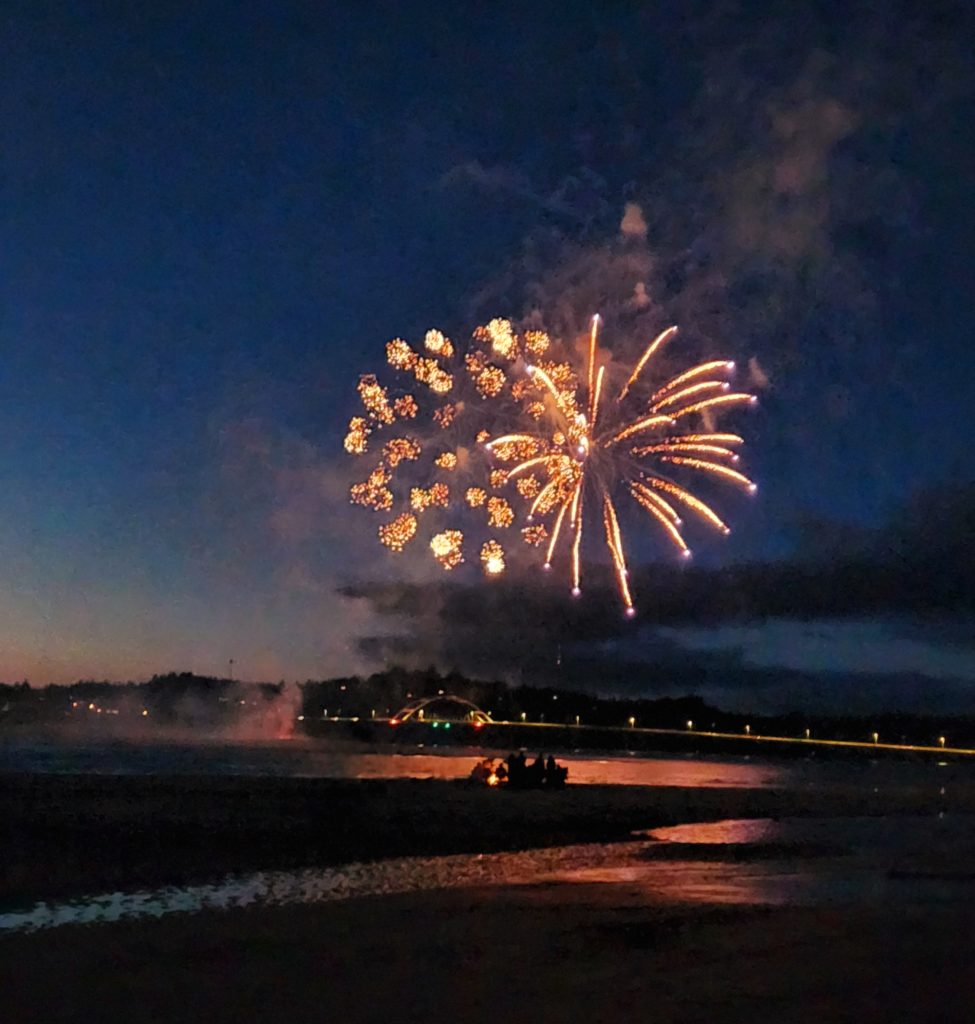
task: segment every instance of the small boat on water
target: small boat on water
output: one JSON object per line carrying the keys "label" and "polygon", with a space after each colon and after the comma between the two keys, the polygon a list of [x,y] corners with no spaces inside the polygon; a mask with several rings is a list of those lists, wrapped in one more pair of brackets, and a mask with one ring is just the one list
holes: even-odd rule
{"label": "small boat on water", "polygon": [[540,754],[536,760],[529,763],[523,751],[509,755],[506,760],[487,758],[477,762],[470,773],[469,779],[473,784],[499,788],[524,789],[556,789],[563,788],[567,781],[568,767],[558,764],[551,755],[546,759]]}

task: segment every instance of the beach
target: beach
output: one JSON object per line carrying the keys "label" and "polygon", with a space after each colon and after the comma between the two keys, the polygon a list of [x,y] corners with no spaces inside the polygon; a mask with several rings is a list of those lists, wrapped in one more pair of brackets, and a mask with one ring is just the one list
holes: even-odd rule
{"label": "beach", "polygon": [[[372,1022],[441,1020],[487,1022],[513,1017],[537,1022],[682,1021],[970,1021],[975,956],[966,938],[974,919],[971,904],[863,900],[811,906],[729,900],[716,891],[687,900],[646,889],[637,876],[611,874],[600,879],[554,879],[529,884],[368,897],[321,905],[201,913],[101,926],[75,926],[0,939],[0,991],[7,1022],[127,1020],[202,1022],[263,1020]],[[792,857],[750,864],[746,873],[753,879],[793,875],[803,867]],[[695,872],[694,862],[676,862],[669,869],[679,878]],[[721,877],[722,867],[711,864],[711,877]]]}
{"label": "beach", "polygon": [[[726,787],[573,786],[556,793],[501,793],[456,781],[8,774],[0,793],[4,846],[2,889],[6,909],[74,907],[84,894],[151,891],[150,910],[97,923],[0,932],[0,1001],[4,1021],[207,1020],[488,1021],[512,1016],[533,1021],[852,1021],[909,1020],[970,1021],[975,959],[964,939],[975,920],[973,864],[975,803],[968,788],[918,786]],[[228,879],[259,879],[254,900],[226,901],[220,887]],[[192,912],[169,912],[188,895],[210,893]]]}

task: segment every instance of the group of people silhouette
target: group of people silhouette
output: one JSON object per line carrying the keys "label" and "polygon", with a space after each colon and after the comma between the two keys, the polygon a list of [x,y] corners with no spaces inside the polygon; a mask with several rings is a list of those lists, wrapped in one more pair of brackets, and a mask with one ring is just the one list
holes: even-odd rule
{"label": "group of people silhouette", "polygon": [[524,750],[510,753],[508,758],[495,763],[495,759],[487,758],[477,763],[471,771],[470,779],[474,782],[491,786],[506,786],[517,789],[552,788],[561,788],[565,784],[569,768],[558,764],[553,756],[540,753],[534,761],[529,762]]}

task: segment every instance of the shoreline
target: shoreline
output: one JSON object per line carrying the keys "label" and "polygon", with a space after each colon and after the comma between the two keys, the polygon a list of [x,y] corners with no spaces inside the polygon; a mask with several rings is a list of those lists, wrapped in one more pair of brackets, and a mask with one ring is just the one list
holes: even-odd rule
{"label": "shoreline", "polygon": [[[878,1024],[894,1019],[969,1024],[975,975],[975,953],[959,940],[975,921],[965,879],[954,883],[956,899],[913,903],[890,873],[887,854],[858,869],[857,898],[839,902],[770,904],[748,900],[748,879],[771,884],[832,871],[844,852],[787,843],[754,847],[663,850],[635,871],[613,865],[567,878],[555,873],[534,881],[361,895],[333,902],[232,907],[0,935],[0,1012],[12,1024],[36,1021],[151,1020],[160,1024],[218,1024],[258,1019],[359,1024],[440,1019],[472,1024],[515,1018],[546,1024],[710,1021],[714,1024],[822,1024],[823,1020]],[[966,788],[955,797],[920,787],[877,791],[859,784],[826,790],[571,786],[561,791],[508,793],[439,780],[347,781],[278,778],[0,775],[0,842],[14,856],[0,863],[0,891],[21,904],[117,890],[185,884],[256,869],[322,868],[347,861],[522,849],[580,842],[614,843],[641,829],[730,818],[871,817],[975,813],[975,800]],[[745,881],[745,898],[723,902],[713,886],[729,873]],[[677,883],[671,896],[641,882],[641,870],[662,873]],[[975,847],[974,831],[965,846],[934,866],[939,877]]]}
{"label": "shoreline", "polygon": [[397,779],[388,781],[214,776],[21,775],[0,776],[0,843],[6,854],[0,866],[0,908],[111,890],[207,882],[250,871],[319,867],[397,857],[500,852],[585,843],[610,843],[628,840],[633,832],[661,826],[732,818],[835,817],[953,812],[975,813],[975,794],[966,789],[946,796],[928,787],[900,787],[877,791],[862,785],[813,790],[800,788],[756,789],[570,785],[561,791],[509,792],[471,786],[463,781]]}

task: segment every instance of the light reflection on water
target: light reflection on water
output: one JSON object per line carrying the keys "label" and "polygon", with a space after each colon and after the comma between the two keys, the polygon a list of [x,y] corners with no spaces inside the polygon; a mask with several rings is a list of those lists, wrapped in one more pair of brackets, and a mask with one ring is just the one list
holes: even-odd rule
{"label": "light reflection on water", "polygon": [[[788,768],[770,764],[696,757],[691,758],[609,757],[599,758],[560,754],[560,761],[569,767],[569,781],[578,784],[643,785],[649,786],[763,788],[783,785],[790,775]],[[371,754],[352,754],[344,759],[343,769],[359,779],[411,777],[447,779],[467,777],[476,755]]]}
{"label": "light reflection on water", "polygon": [[780,822],[770,819],[731,819],[713,822],[690,823],[674,826],[661,827],[648,830],[645,834],[656,840],[686,844],[714,844],[729,845],[752,844],[772,841],[781,837],[784,830]]}
{"label": "light reflection on water", "polygon": [[819,873],[806,866],[790,866],[781,862],[761,864],[709,863],[688,860],[647,863],[622,866],[587,868],[556,874],[553,880],[576,884],[602,884],[625,887],[628,891],[637,892],[656,903],[732,905],[815,905],[862,899],[866,893],[863,880],[857,873]]}
{"label": "light reflection on water", "polygon": [[[0,773],[265,777],[360,779],[429,779],[454,780],[466,778],[475,762],[487,756],[504,757],[507,751],[476,748],[439,748],[435,751],[415,748],[371,749],[334,745],[308,739],[273,742],[232,743],[224,742],[170,743],[118,741],[82,742],[72,738],[0,737]],[[857,759],[853,760],[811,759],[784,760],[691,754],[666,756],[556,752],[558,759],[569,766],[569,783],[588,784],[759,789],[849,786],[876,791],[919,787],[941,795],[968,792],[975,796],[975,763],[944,763]]]}
{"label": "light reflection on water", "polygon": [[[733,820],[656,829],[647,833],[652,839],[616,844],[586,844],[510,853],[393,859],[321,870],[269,871],[229,877],[221,883],[101,895],[0,913],[0,933],[33,931],[69,925],[104,923],[238,908],[320,904],[363,897],[487,887],[564,886],[567,891],[556,897],[564,901],[573,887],[600,885],[614,887],[620,902],[656,904],[813,905],[863,903],[931,904],[975,901],[975,874],[969,869],[975,855],[975,821],[969,816],[894,818]],[[694,847],[728,848],[728,856],[709,860],[695,859]],[[733,858],[733,849],[751,848],[753,855],[742,862]],[[832,845],[830,856],[817,856],[817,845],[828,839]],[[661,852],[677,852],[678,857],[655,858]]]}
{"label": "light reflection on water", "polygon": [[69,924],[90,924],[218,909],[322,903],[361,897],[461,888],[526,884],[554,874],[610,863],[618,864],[636,856],[647,844],[635,842],[622,844],[586,844],[510,853],[393,859],[379,862],[355,863],[332,869],[309,869],[297,871],[268,871],[228,878],[223,883],[100,895],[57,904],[39,903],[28,910],[0,914],[0,931],[34,931]]}
{"label": "light reflection on water", "polygon": [[119,892],[54,904],[40,903],[27,910],[0,914],[0,932],[28,932],[70,925],[91,925],[216,910],[319,904],[364,897],[454,889],[562,884],[571,886],[601,884],[627,887],[629,897],[666,903],[773,904],[821,901],[836,885],[816,885],[817,879],[806,870],[752,865],[703,863],[691,861],[655,862],[644,859],[644,842],[612,845],[581,845],[516,853],[402,859],[345,866],[337,869],[288,872],[261,872],[228,879],[219,884],[173,887],[130,893]]}
{"label": "light reflection on water", "polygon": [[[476,761],[486,756],[505,757],[507,752],[468,748],[431,752],[415,750],[389,751],[334,749],[309,740],[240,744],[219,742],[194,744],[113,742],[86,743],[34,739],[0,742],[0,774],[7,772],[149,775],[179,775],[367,779],[465,779]],[[570,767],[570,782],[584,784],[655,785],[697,787],[769,788],[784,785],[795,775],[793,767],[733,758],[690,756],[683,757],[621,756],[558,754],[559,759]]]}

